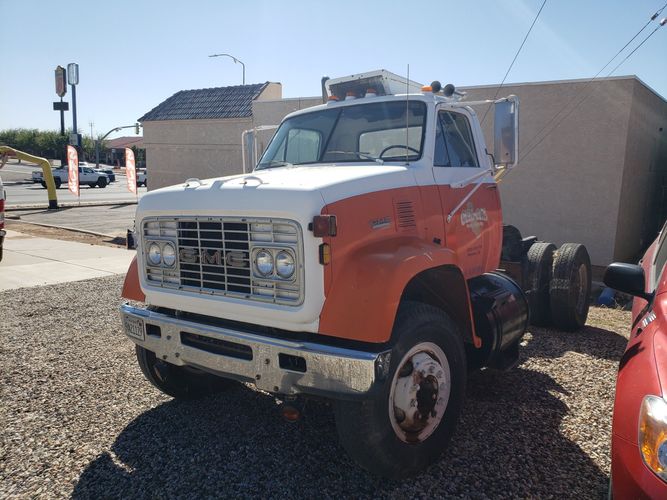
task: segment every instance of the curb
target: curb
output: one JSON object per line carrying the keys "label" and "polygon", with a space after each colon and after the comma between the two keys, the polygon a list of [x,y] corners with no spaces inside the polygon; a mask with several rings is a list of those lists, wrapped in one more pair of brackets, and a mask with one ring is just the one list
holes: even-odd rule
{"label": "curb", "polygon": [[44,227],[58,229],[62,229],[74,232],[82,233],[100,237],[115,239],[121,237],[117,235],[111,235],[82,229],[56,225],[25,221],[26,220],[21,219],[17,219],[17,221],[25,224],[29,224]]}
{"label": "curb", "polygon": [[[100,202],[81,202],[83,203],[69,202],[59,203],[58,209],[65,208],[91,207],[102,206],[136,205],[137,201],[102,201]],[[4,208],[6,212],[12,211],[35,210],[48,210],[48,205],[41,204],[39,205],[9,205]]]}

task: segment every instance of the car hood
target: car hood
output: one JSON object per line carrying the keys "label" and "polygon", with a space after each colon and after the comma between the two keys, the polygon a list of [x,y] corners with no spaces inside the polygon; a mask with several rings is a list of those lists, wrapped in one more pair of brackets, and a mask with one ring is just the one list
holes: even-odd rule
{"label": "car hood", "polygon": [[312,216],[321,212],[323,206],[345,198],[365,193],[415,184],[414,178],[408,166],[368,165],[322,165],[307,167],[284,167],[261,170],[246,174],[202,180],[197,180],[152,191],[141,197],[137,212],[144,216],[166,214],[199,215],[203,214],[222,215],[254,215],[296,218],[294,214],[304,214],[312,221]]}

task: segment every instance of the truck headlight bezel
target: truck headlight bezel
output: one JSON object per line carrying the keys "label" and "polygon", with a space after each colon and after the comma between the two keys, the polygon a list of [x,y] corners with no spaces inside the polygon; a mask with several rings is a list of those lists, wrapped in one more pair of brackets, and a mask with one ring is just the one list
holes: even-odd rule
{"label": "truck headlight bezel", "polygon": [[174,242],[167,240],[152,240],[147,240],[144,246],[145,250],[146,262],[149,267],[158,268],[174,268],[177,261],[176,247]]}
{"label": "truck headlight bezel", "polygon": [[[286,250],[281,250],[276,254],[275,259],[275,266],[276,274],[281,278],[285,279],[289,279],[293,277],[296,270],[296,263],[294,255],[290,252]],[[283,267],[281,272],[281,266]]]}
{"label": "truck headlight bezel", "polygon": [[[252,255],[252,262],[253,272],[257,278],[272,281],[295,281],[297,272],[296,256],[293,248],[287,247],[278,247],[256,246],[251,249]],[[291,272],[280,272],[278,268],[278,261],[279,257],[284,262],[285,260],[293,262]],[[265,259],[270,261],[270,268],[260,268],[260,259]]]}

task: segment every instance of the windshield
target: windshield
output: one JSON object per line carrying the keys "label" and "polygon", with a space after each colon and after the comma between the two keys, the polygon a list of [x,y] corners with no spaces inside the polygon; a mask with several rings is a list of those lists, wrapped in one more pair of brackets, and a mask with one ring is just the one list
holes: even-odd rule
{"label": "windshield", "polygon": [[413,161],[421,158],[426,115],[426,104],[419,101],[390,101],[341,107],[303,114],[286,120],[282,123],[258,164],[257,169],[271,168],[289,165],[313,164],[327,162],[356,162],[374,160],[380,163],[387,161]]}

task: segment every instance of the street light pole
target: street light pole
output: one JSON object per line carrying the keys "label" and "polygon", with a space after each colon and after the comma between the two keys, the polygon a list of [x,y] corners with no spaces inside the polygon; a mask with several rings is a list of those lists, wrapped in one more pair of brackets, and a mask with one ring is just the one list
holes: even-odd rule
{"label": "street light pole", "polygon": [[222,54],[217,54],[209,55],[209,57],[221,57],[223,56],[231,58],[235,63],[240,63],[242,66],[242,81],[244,86],[245,84],[245,65],[242,61],[235,57],[229,54],[225,53],[220,53]]}

